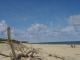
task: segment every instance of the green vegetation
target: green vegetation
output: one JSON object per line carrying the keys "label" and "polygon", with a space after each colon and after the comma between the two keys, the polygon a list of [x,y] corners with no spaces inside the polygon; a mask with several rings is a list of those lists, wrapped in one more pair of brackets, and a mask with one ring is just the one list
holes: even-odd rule
{"label": "green vegetation", "polygon": [[[4,39],[0,38],[0,43],[6,43],[4,42],[8,41],[8,39]],[[12,39],[13,44],[15,42],[19,40]],[[22,43],[28,43],[28,41],[22,41]]]}
{"label": "green vegetation", "polygon": [[0,43],[3,43],[8,40],[6,39],[4,39],[0,38]]}
{"label": "green vegetation", "polygon": [[28,43],[28,41],[22,41],[22,43]]}
{"label": "green vegetation", "polygon": [[[0,38],[0,43],[6,43],[4,42],[8,41],[8,39],[4,39]],[[12,38],[12,42],[18,41],[13,39]]]}

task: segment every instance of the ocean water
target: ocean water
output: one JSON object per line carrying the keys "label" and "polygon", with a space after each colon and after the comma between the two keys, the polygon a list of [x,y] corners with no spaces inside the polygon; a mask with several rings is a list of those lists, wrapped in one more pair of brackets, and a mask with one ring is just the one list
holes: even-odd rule
{"label": "ocean water", "polygon": [[34,43],[35,44],[67,44],[68,45],[73,44],[80,45],[80,41],[67,41],[65,42],[46,42]]}

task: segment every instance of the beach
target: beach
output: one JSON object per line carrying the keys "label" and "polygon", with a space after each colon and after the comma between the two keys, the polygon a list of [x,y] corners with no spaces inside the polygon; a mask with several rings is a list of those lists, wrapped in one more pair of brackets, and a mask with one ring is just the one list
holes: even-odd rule
{"label": "beach", "polygon": [[[80,60],[80,45],[76,45],[76,47],[75,48],[71,48],[71,46],[70,45],[26,44],[24,43],[25,46],[32,47],[36,49],[41,49],[42,50],[42,53],[43,55],[47,60],[63,60],[63,59],[60,58],[64,58],[64,60]],[[10,55],[11,49],[10,49],[10,46],[6,44],[2,43],[0,44],[0,52],[7,55]],[[9,57],[5,57],[0,55],[0,60],[10,60],[10,58]],[[57,57],[52,56],[52,55],[56,55]],[[26,60],[30,60],[27,57]],[[48,54],[52,54],[52,55],[48,55]],[[16,53],[18,52],[16,51]],[[59,58],[59,57],[61,57]]]}

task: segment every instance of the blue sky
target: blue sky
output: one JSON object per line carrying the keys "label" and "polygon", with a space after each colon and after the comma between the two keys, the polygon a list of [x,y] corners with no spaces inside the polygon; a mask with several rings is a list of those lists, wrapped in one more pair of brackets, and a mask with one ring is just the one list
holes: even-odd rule
{"label": "blue sky", "polygon": [[80,26],[80,0],[0,0],[0,28],[1,26],[0,34],[0,38],[7,38],[6,33],[6,29],[9,25],[11,28],[11,33],[12,39],[23,40],[25,40],[31,42],[44,42],[51,41],[49,42],[54,41],[71,41],[78,40],[80,39],[79,34],[80,36],[80,30],[79,32]]}

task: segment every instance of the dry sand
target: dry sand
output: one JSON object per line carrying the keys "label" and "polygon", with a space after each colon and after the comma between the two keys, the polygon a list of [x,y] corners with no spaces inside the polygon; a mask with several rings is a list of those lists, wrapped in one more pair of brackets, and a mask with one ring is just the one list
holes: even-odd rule
{"label": "dry sand", "polygon": [[[80,45],[76,45],[76,47],[75,48],[71,48],[70,45],[51,45],[37,44],[31,44],[33,45],[29,44],[23,44],[29,47],[31,47],[31,46],[35,48],[41,48],[44,52],[45,53],[47,52],[48,53],[56,55],[59,57],[63,57],[64,59],[65,60],[80,60]],[[5,54],[9,55],[11,51],[9,48],[10,48],[9,45],[5,44],[0,44],[0,52]],[[63,59],[53,57],[47,56],[47,54],[44,54],[44,58],[45,56],[47,60],[61,60]],[[0,60],[9,60],[11,59],[0,55]],[[25,59],[28,60],[30,59]]]}

